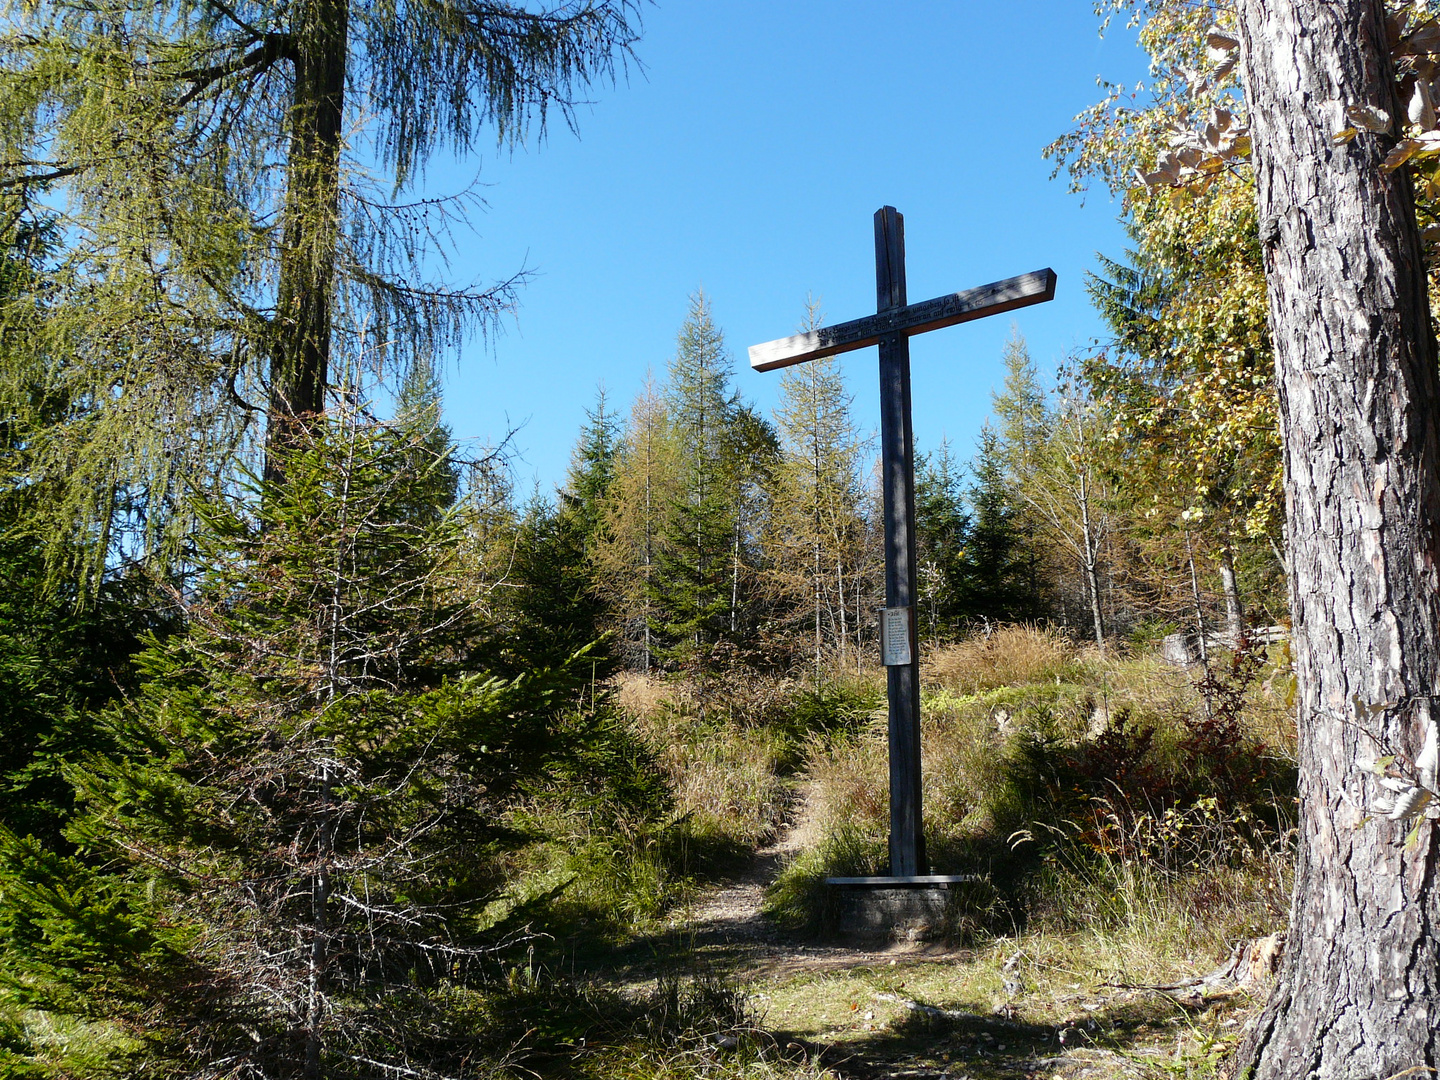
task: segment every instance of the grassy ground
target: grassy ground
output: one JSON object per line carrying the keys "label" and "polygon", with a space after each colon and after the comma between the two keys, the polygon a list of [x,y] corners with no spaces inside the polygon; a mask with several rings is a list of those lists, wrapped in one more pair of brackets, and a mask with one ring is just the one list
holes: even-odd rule
{"label": "grassy ground", "polygon": [[[883,671],[837,674],[819,683],[742,672],[691,682],[623,677],[593,708],[609,727],[584,726],[574,773],[534,779],[496,824],[508,841],[493,857],[500,881],[484,974],[454,985],[418,983],[410,1000],[448,1069],[415,1077],[772,1080],[982,1080],[1003,1077],[1204,1077],[1217,1074],[1259,1002],[1233,984],[1163,991],[1219,968],[1237,942],[1283,930],[1290,887],[1294,776],[1291,678],[1283,651],[1215,656],[1210,671],[1174,669],[1147,655],[1102,654],[1041,630],[1016,626],[928,653],[923,675],[924,817],[933,871],[979,875],[951,911],[945,937],[914,948],[838,937],[825,876],[884,871],[888,814]],[[130,1036],[117,1028],[61,1029],[51,1015],[0,1006],[0,1076],[122,1075],[76,1058]],[[6,1071],[11,1044],[56,1049],[42,1071]]]}
{"label": "grassy ground", "polygon": [[[1181,982],[1219,967],[1237,941],[1282,930],[1290,885],[1288,836],[1294,803],[1288,669],[1283,655],[1218,656],[1210,673],[1178,671],[1148,656],[1101,655],[1041,630],[1015,628],[931,653],[924,672],[925,816],[934,870],[987,875],[952,921],[950,940],[910,951],[837,942],[828,923],[823,879],[828,873],[881,871],[887,818],[882,673],[838,679],[824,687],[756,678],[694,686],[632,678],[620,681],[615,698],[670,779],[677,846],[653,857],[653,874],[670,875],[663,896],[606,948],[567,953],[580,993],[611,1001],[608,1035],[595,1020],[587,1044],[524,1066],[543,1075],[778,1077],[1206,1076],[1213,1072],[1258,1006],[1246,991],[1173,994],[1143,987]],[[778,868],[760,914],[722,927],[701,901],[761,864]],[[779,836],[792,839],[784,853],[749,859]]]}
{"label": "grassy ground", "polygon": [[[1098,976],[1117,961],[1113,945],[1102,937],[1035,935],[998,941],[946,958],[901,957],[843,970],[759,983],[752,998],[767,1007],[766,1021],[792,1037],[830,1048],[824,1056],[842,1069],[864,1075],[969,1075],[975,1078],[1090,1071],[1091,1075],[1139,1076],[1205,1073],[1234,1040],[1255,1003],[1242,994],[1184,1006],[1165,993],[1117,989]],[[1006,982],[1019,979],[1022,988],[1008,992]]]}

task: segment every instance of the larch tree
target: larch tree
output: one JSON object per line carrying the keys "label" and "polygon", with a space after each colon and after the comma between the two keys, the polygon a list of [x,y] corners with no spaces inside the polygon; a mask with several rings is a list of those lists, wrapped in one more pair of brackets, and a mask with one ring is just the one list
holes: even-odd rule
{"label": "larch tree", "polygon": [[1053,395],[1043,389],[1023,338],[1016,335],[1007,344],[1004,355],[1007,372],[1003,389],[992,398],[1000,426],[997,443],[1000,464],[1016,499],[1015,528],[1034,539],[1046,538],[1049,550],[1066,552],[1080,578],[1095,642],[1103,649],[1107,639],[1102,597],[1101,551],[1108,522],[1103,478],[1096,466],[1096,421],[1082,385],[1067,377]]}
{"label": "larch tree", "polygon": [[[838,360],[829,358],[784,369],[781,379],[781,401],[775,413],[781,456],[776,470],[767,548],[767,574],[792,624],[806,624],[817,682],[826,649],[837,652],[841,665],[853,631],[847,605],[862,554],[863,533],[861,468],[866,445],[850,413],[851,401]],[[813,303],[802,329],[812,329],[821,324]]]}
{"label": "larch tree", "polygon": [[1440,533],[1440,399],[1423,255],[1410,178],[1395,158],[1395,120],[1418,98],[1422,120],[1428,85],[1401,98],[1389,44],[1400,37],[1381,0],[1238,0],[1235,21],[1253,140],[1257,203],[1273,337],[1283,453],[1294,655],[1298,689],[1301,808],[1297,881],[1287,953],[1276,989],[1240,1056],[1244,1074],[1257,1078],[1392,1076],[1434,1070],[1440,1059],[1440,940],[1436,935],[1438,838],[1427,802],[1437,787],[1437,696],[1440,692]]}
{"label": "larch tree", "polygon": [[274,4],[258,0],[59,0],[8,6],[0,31],[0,225],[53,216],[63,241],[51,287],[56,300],[29,357],[56,389],[86,409],[84,420],[36,436],[29,469],[74,477],[58,528],[106,531],[113,506],[86,493],[124,489],[145,498],[151,533],[185,477],[209,471],[260,417],[269,473],[277,475],[298,426],[325,409],[334,352],[363,353],[371,370],[394,370],[491,323],[513,303],[515,276],[487,285],[437,283],[426,278],[438,245],[480,204],[471,194],[433,199],[419,185],[432,153],[469,153],[489,127],[503,145],[514,145],[552,111],[570,115],[578,90],[613,76],[636,40],[637,10],[629,0],[561,0],[533,10],[519,3],[321,0]]}
{"label": "larch tree", "polygon": [[634,402],[617,451],[613,478],[604,504],[602,525],[595,535],[594,559],[598,585],[619,636],[627,661],[648,675],[656,658],[651,634],[653,589],[658,553],[665,542],[664,524],[671,500],[675,495],[678,472],[677,450],[663,395],[649,374]]}

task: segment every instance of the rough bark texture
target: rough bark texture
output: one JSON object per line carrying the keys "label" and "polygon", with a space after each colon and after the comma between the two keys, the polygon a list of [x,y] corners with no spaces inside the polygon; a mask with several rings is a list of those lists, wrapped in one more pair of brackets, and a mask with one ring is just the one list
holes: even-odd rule
{"label": "rough bark texture", "polygon": [[331,341],[331,318],[339,226],[340,161],[348,39],[348,0],[302,0],[295,8],[289,56],[294,66],[294,95],[290,111],[290,141],[286,177],[283,236],[271,363],[266,472],[273,479],[282,475],[284,455],[301,440],[303,425],[325,408]]}
{"label": "rough bark texture", "polygon": [[[1404,848],[1407,826],[1382,819],[1361,822],[1384,792],[1356,763],[1392,751],[1413,763],[1432,734],[1437,668],[1437,578],[1436,373],[1419,241],[1408,179],[1379,169],[1393,138],[1366,133],[1347,145],[1331,145],[1347,104],[1372,104],[1398,115],[1380,0],[1239,0],[1242,60],[1253,126],[1259,216],[1265,253],[1283,440],[1300,740],[1301,789],[1300,858],[1287,955],[1275,992],[1239,1057],[1241,1076],[1384,1078],[1436,1064],[1440,1011],[1434,821],[1423,824],[1416,847]],[[1361,716],[1351,703],[1395,704]]]}

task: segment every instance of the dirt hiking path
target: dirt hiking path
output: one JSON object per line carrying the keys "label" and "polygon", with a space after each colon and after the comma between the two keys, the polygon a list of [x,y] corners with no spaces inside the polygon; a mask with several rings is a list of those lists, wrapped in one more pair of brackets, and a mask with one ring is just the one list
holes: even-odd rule
{"label": "dirt hiking path", "polygon": [[[926,991],[943,1002],[957,990],[956,975],[996,962],[995,949],[955,949],[933,944],[889,943],[828,943],[798,940],[775,925],[763,913],[764,893],[789,861],[816,842],[820,830],[809,784],[802,784],[789,818],[772,844],[757,851],[748,867],[732,880],[696,898],[675,927],[691,958],[748,991],[761,1008],[764,1028],[788,1057],[803,1056],[822,1075],[854,1080],[1146,1080],[1175,1074],[1175,1061],[1213,1071],[1217,1046],[1234,1039],[1252,1010],[1230,996],[1188,1006],[1144,989],[1070,983],[1065,988],[1030,986],[1017,950],[992,981],[1016,980],[981,994],[971,989],[958,1009],[922,1004]],[[1200,1023],[1211,1029],[1194,1051],[1181,1052],[1181,1043]],[[1055,980],[1037,968],[1034,978]]]}
{"label": "dirt hiking path", "polygon": [[737,878],[697,898],[683,915],[697,951],[723,961],[740,977],[783,977],[881,963],[904,956],[915,959],[954,955],[941,947],[901,943],[850,944],[798,941],[775,926],[763,912],[764,894],[788,862],[817,841],[819,824],[809,782],[802,784],[788,821],[783,824],[775,841],[757,851],[749,867]]}

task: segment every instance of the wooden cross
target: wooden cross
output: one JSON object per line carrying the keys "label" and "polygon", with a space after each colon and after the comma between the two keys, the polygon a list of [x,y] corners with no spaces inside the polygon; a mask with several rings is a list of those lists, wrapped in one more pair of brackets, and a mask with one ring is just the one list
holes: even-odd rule
{"label": "wooden cross", "polygon": [[924,875],[926,864],[921,814],[919,659],[915,617],[914,453],[911,414],[909,336],[1052,300],[1057,276],[1046,269],[915,304],[907,304],[903,220],[894,207],[885,206],[874,217],[878,314],[751,347],[748,352],[753,370],[766,371],[879,344],[883,502],[885,525],[885,613],[881,620],[883,657],[888,675],[890,804],[890,875],[896,878]]}

